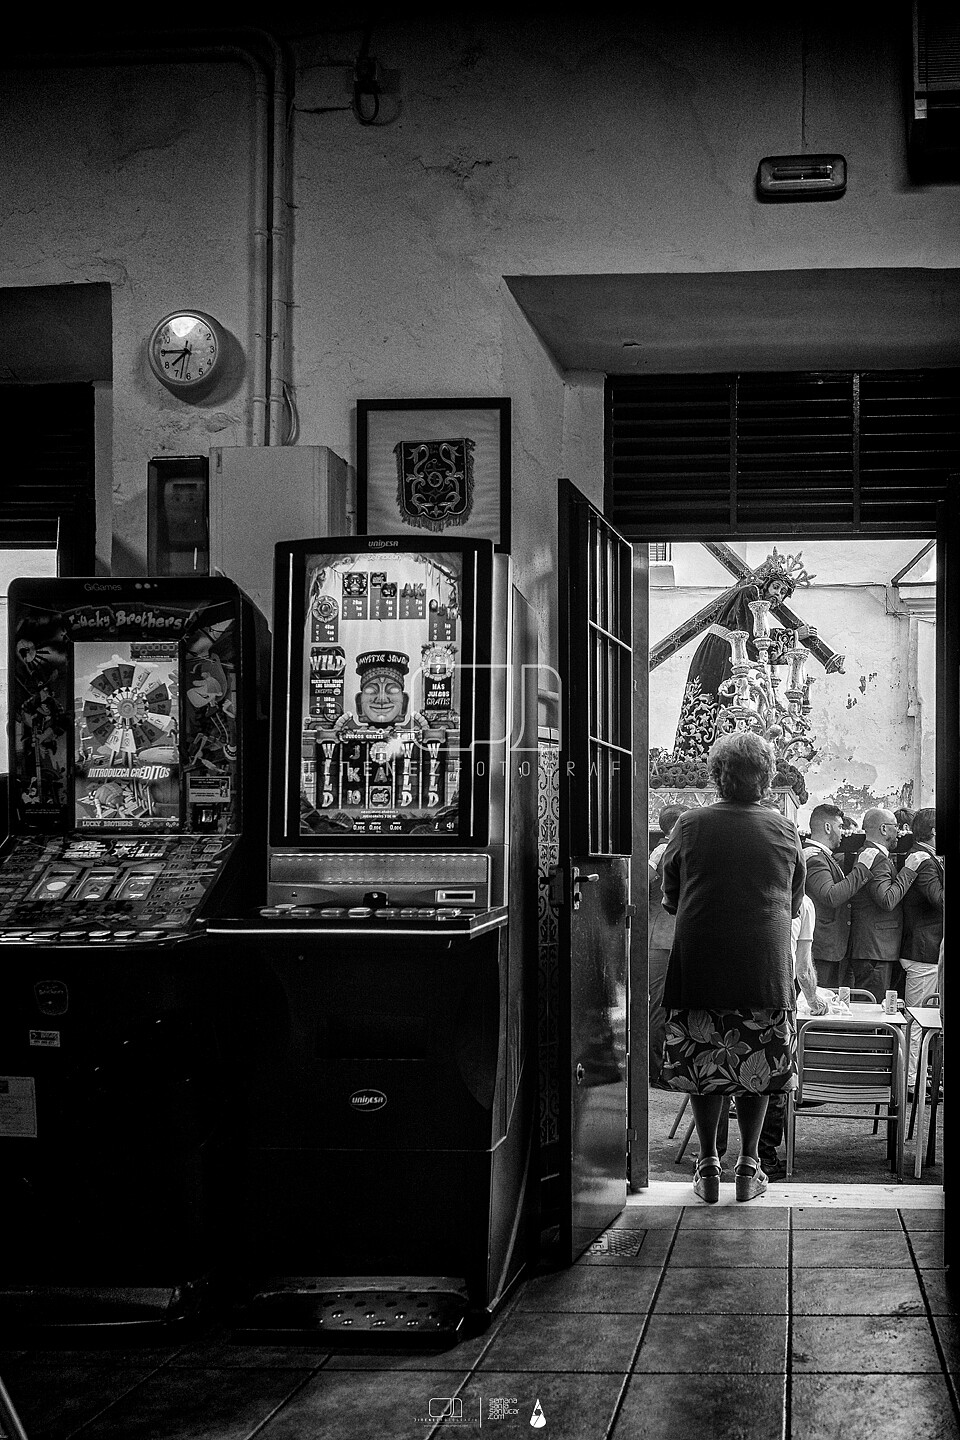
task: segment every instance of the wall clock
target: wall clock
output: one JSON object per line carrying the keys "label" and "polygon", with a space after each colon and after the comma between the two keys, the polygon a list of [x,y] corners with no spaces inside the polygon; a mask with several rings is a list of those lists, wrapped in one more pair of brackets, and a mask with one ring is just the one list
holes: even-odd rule
{"label": "wall clock", "polygon": [[225,332],[215,319],[199,310],[185,309],[173,312],[159,321],[151,333],[148,344],[148,359],[154,374],[173,393],[185,396],[204,388],[223,369],[226,352]]}

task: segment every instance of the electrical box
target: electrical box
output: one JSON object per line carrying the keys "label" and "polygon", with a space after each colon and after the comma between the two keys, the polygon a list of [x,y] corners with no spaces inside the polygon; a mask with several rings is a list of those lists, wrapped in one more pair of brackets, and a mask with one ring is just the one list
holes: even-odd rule
{"label": "electrical box", "polygon": [[273,548],[279,541],[355,534],[356,523],[355,470],[343,459],[324,446],[275,446],[267,447],[212,447],[210,451],[210,568],[231,578],[247,593],[272,625]]}
{"label": "electrical box", "polygon": [[147,527],[148,573],[153,576],[209,575],[208,552],[208,459],[202,456],[165,456],[152,458],[148,464],[147,507]]}

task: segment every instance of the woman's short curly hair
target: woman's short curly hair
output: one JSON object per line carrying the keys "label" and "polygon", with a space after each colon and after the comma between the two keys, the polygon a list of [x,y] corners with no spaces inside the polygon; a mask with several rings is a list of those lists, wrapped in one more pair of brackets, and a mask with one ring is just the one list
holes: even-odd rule
{"label": "woman's short curly hair", "polygon": [[769,790],[777,769],[776,755],[772,745],[762,737],[748,731],[735,731],[716,739],[707,758],[708,773],[722,800],[741,802],[757,801]]}

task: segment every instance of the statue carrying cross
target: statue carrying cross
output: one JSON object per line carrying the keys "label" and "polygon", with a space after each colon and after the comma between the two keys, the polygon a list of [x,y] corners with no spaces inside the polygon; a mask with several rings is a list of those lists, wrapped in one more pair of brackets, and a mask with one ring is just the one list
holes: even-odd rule
{"label": "statue carrying cross", "polygon": [[736,579],[736,583],[663,638],[650,650],[649,665],[651,672],[697,635],[704,636],[690,663],[677,729],[674,755],[677,760],[696,761],[704,759],[717,733],[717,719],[724,702],[721,688],[731,676],[730,649],[725,636],[736,630],[754,636],[754,619],[749,603],[761,599],[771,601],[771,613],[784,629],[771,632],[770,658],[775,666],[795,639],[820,661],[826,673],[843,673],[844,658],[821,640],[815,627],[807,625],[786,605],[797,586],[815,579],[802,567],[801,556],[780,555],[775,548],[755,570],[722,541],[704,541],[704,546]]}

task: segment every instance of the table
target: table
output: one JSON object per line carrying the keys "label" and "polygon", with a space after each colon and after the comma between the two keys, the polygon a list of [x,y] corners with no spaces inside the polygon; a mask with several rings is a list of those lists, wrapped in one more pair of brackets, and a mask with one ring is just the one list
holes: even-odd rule
{"label": "table", "polygon": [[818,1016],[798,1013],[796,1019],[798,1038],[803,1028],[811,1022],[839,1030],[861,1029],[868,1030],[886,1029],[897,1035],[899,1062],[896,1087],[900,1117],[900,1154],[889,1158],[897,1161],[897,1178],[902,1180],[902,1143],[906,1125],[907,1065],[911,1016],[901,1010],[889,1015],[880,1003],[852,1002],[848,1011]]}
{"label": "table", "polygon": [[[926,1079],[931,1045],[942,1035],[942,1014],[939,1006],[912,1006],[907,1008],[911,1030],[914,1023],[921,1027],[921,1036],[914,1090],[914,1108],[918,1109],[916,1139],[915,1177],[920,1178],[923,1163],[933,1164],[935,1159],[936,1139],[936,1113],[939,1094],[939,1070],[936,1064],[931,1101],[930,1119],[925,1158],[923,1140],[924,1124],[926,1113]],[[907,1041],[909,1046],[910,1032],[908,1028]]]}

